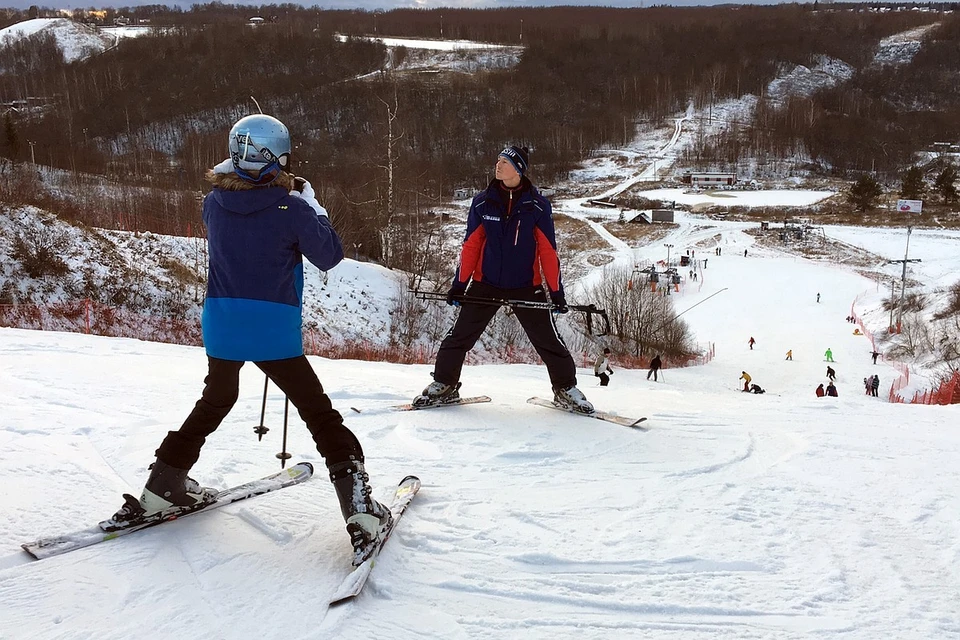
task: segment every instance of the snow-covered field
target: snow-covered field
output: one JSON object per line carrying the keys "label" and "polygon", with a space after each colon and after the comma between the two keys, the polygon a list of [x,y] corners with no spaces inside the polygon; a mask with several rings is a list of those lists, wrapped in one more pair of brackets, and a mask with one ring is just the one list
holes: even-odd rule
{"label": "snow-covered field", "polygon": [[[364,594],[355,603],[329,611],[324,602],[349,568],[349,546],[331,487],[322,474],[304,485],[50,560],[30,561],[19,549],[19,543],[94,522],[115,510],[121,492],[139,492],[154,450],[167,430],[177,428],[201,390],[206,361],[201,349],[69,334],[1,330],[0,500],[0,639],[165,637],[448,638],[937,638],[960,637],[959,408],[894,405],[863,395],[861,379],[876,372],[885,385],[896,375],[891,366],[870,364],[869,344],[844,321],[854,296],[877,287],[853,271],[758,249],[736,223],[722,223],[718,238],[698,224],[680,224],[673,241],[709,260],[698,287],[687,285],[677,301],[680,310],[726,288],[685,316],[699,339],[716,342],[717,359],[703,367],[667,370],[659,383],[645,380],[645,372],[618,369],[607,389],[582,370],[581,387],[598,406],[627,415],[647,415],[650,432],[641,432],[527,405],[526,397],[549,394],[545,370],[535,365],[483,365],[465,369],[463,392],[493,395],[492,404],[406,414],[383,410],[410,397],[429,381],[429,367],[311,359],[330,394],[364,444],[377,495],[408,473],[419,474],[425,485],[382,557]],[[251,429],[258,423],[263,377],[250,365],[243,371],[240,401],[219,431],[211,437],[193,474],[210,485],[227,486],[276,469],[282,422],[282,397],[271,391],[267,411],[268,435],[259,443]],[[841,397],[816,399],[812,389],[824,379],[823,351],[833,349]],[[322,465],[301,422],[293,418],[288,447],[295,457]],[[741,369],[769,391],[762,396],[737,392]],[[914,238],[917,253],[934,253],[921,236]],[[657,259],[664,250],[659,244],[640,250]]]}

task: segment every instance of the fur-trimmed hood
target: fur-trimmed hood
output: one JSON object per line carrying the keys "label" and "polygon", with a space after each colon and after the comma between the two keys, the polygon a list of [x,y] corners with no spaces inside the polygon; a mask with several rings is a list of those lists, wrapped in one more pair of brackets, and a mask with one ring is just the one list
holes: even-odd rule
{"label": "fur-trimmed hood", "polygon": [[206,181],[218,188],[228,191],[244,191],[264,188],[277,187],[281,187],[288,191],[294,189],[294,176],[287,172],[282,171],[274,181],[267,185],[255,185],[239,177],[234,171],[224,172],[218,171],[219,167],[206,171],[205,177]]}

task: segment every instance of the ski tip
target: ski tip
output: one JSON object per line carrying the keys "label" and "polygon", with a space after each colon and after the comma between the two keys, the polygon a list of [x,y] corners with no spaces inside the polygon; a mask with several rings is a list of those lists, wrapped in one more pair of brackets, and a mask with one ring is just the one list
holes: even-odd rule
{"label": "ski tip", "polygon": [[355,407],[352,407],[351,405],[350,409],[355,412],[357,413],[361,413],[361,410]]}
{"label": "ski tip", "polygon": [[36,553],[32,550],[33,544],[29,543],[21,544],[21,548],[34,560],[40,560],[41,558],[35,554]]}
{"label": "ski tip", "polygon": [[297,464],[307,467],[311,475],[314,473],[314,467],[312,463],[307,461],[302,461]]}
{"label": "ski tip", "polygon": [[415,482],[415,483],[420,484],[421,482],[418,476],[412,475],[408,475],[400,481],[399,485]]}

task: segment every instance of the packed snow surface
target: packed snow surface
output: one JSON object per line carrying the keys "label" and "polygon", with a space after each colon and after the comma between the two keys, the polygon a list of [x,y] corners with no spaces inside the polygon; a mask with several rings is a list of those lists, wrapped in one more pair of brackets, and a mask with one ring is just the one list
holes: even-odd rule
{"label": "packed snow surface", "polygon": [[[376,495],[385,498],[403,475],[418,474],[425,485],[383,554],[364,593],[355,603],[329,610],[325,602],[349,569],[350,548],[332,488],[302,422],[291,417],[288,447],[295,459],[314,461],[319,474],[303,485],[49,560],[31,561],[19,548],[20,543],[95,523],[119,507],[121,492],[139,493],[155,448],[168,430],[177,428],[201,392],[206,363],[203,349],[61,333],[0,329],[2,409],[0,419],[0,592],[0,638],[97,638],[161,637],[596,638],[945,638],[960,635],[960,494],[959,408],[898,405],[864,395],[862,379],[877,372],[885,389],[897,373],[886,363],[871,364],[868,338],[854,335],[845,318],[856,295],[869,304],[883,292],[849,268],[799,259],[756,247],[736,222],[709,229],[681,222],[671,241],[709,261],[698,286],[684,286],[677,309],[706,301],[685,315],[699,339],[715,341],[717,357],[706,366],[666,370],[658,383],[616,365],[610,387],[600,388],[589,370],[581,370],[580,386],[597,406],[625,415],[649,417],[646,433],[528,405],[527,397],[550,394],[545,370],[536,365],[485,365],[465,368],[463,394],[489,394],[493,403],[418,412],[391,412],[388,406],[407,401],[429,382],[430,367],[310,358],[335,405],[363,442]],[[272,429],[260,443],[256,437],[264,378],[252,364],[242,370],[240,400],[220,429],[209,438],[193,476],[219,488],[267,474],[278,467],[284,398],[271,386],[265,424]],[[824,350],[833,349],[840,398],[816,398],[813,387],[825,380]],[[738,392],[743,369],[768,392],[762,396]],[[638,250],[654,257],[665,250],[658,244]],[[923,253],[926,236],[915,234],[913,246]]]}

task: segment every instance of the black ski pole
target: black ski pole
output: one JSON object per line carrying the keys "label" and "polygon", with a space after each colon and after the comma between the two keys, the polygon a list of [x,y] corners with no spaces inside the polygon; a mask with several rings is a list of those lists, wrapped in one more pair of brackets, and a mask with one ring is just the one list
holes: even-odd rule
{"label": "black ski pole", "polygon": [[289,405],[289,398],[285,396],[284,416],[283,427],[282,450],[281,452],[276,454],[276,457],[281,460],[281,469],[285,468],[285,462],[293,456],[286,451],[287,445],[287,441]]}
{"label": "black ski pole", "polygon": [[254,427],[254,431],[258,436],[258,441],[262,441],[262,437],[270,430],[264,424],[266,401],[267,403],[267,393],[269,381],[269,377],[265,376],[264,388],[260,421],[259,425]]}

